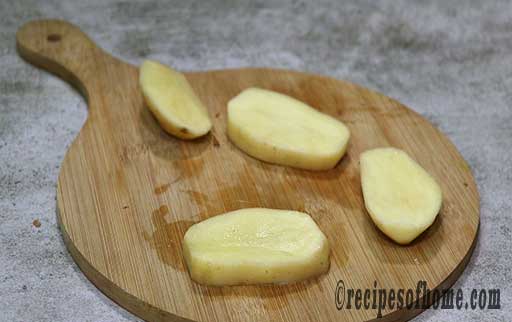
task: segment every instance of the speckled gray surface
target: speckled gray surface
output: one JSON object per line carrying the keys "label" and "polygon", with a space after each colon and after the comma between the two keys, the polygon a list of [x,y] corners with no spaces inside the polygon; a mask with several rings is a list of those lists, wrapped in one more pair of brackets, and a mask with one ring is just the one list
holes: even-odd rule
{"label": "speckled gray surface", "polygon": [[[24,0],[0,2],[0,159],[0,321],[133,321],[137,319],[114,304],[85,279],[66,251],[57,228],[55,210],[56,180],[64,153],[85,120],[87,111],[83,99],[72,89],[60,80],[23,62],[17,55],[15,48],[15,31],[26,20],[48,17],[67,19],[78,25],[106,50],[134,64],[149,56],[184,70],[200,70],[247,66],[266,66],[294,69],[328,75],[356,82],[396,98],[422,114],[449,136],[472,167],[481,195],[481,225],[479,242],[469,265],[455,286],[468,290],[474,288],[501,288],[501,310],[429,310],[417,317],[416,321],[505,321],[511,318],[512,216],[512,1],[474,1],[459,0],[445,1],[319,1],[314,3],[279,1],[270,3],[241,1],[143,1],[136,3],[112,0],[74,1],[37,1]],[[42,223],[39,229],[32,224],[36,218]]]}

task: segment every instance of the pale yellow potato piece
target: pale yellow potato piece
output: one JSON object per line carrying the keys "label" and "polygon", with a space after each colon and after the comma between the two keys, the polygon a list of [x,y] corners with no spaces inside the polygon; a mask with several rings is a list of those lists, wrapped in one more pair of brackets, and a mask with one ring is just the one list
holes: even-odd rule
{"label": "pale yellow potato piece", "polygon": [[360,166],[362,187],[365,205],[367,210],[377,227],[384,233],[399,244],[408,244],[428,228],[434,221],[441,207],[442,201],[442,192],[440,187],[431,175],[430,175],[404,151],[394,148],[379,148],[363,152],[360,157]]}
{"label": "pale yellow potato piece", "polygon": [[227,133],[232,142],[242,150],[253,157],[267,162],[299,168],[313,170],[323,170],[333,168],[345,153],[350,135],[348,128],[341,122],[334,118],[320,112],[300,101],[288,96],[272,91],[255,88],[248,88],[228,102],[228,118]]}
{"label": "pale yellow potato piece", "polygon": [[208,133],[212,126],[207,110],[194,92],[184,75],[156,61],[145,60],[140,69],[139,81],[146,104],[154,115],[163,129],[170,134],[183,139],[193,139],[204,135]]}
{"label": "pale yellow potato piece", "polygon": [[308,214],[296,211],[259,208],[249,208],[230,212],[207,219],[190,227],[184,237],[183,249],[188,269],[193,280],[201,284],[214,285],[227,285],[277,283],[287,283],[303,280],[326,272],[329,267],[329,245],[325,236]]}

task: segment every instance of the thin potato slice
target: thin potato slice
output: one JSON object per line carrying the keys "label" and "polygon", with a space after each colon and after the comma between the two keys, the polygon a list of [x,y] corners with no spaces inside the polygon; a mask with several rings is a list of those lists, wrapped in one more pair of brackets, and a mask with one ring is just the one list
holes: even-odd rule
{"label": "thin potato slice", "polygon": [[366,208],[372,219],[378,228],[397,243],[402,244],[408,244],[429,227],[434,221],[440,209],[442,202],[442,193],[440,187],[432,177],[404,151],[394,148],[378,148],[361,153],[360,161],[362,189]]}
{"label": "thin potato slice", "polygon": [[212,285],[227,285],[273,283],[285,283],[303,280],[318,275],[327,271],[329,267],[329,247],[327,239],[308,214],[296,211],[259,208],[249,208],[230,212],[207,219],[190,227],[184,237],[183,249],[187,265],[192,279],[198,283]]}
{"label": "thin potato slice", "polygon": [[272,91],[255,88],[250,88],[245,90],[228,103],[228,124],[227,129],[228,135],[232,142],[242,150],[253,157],[267,162],[299,168],[313,170],[323,170],[333,168],[345,153],[350,134],[348,128],[341,122],[334,118],[320,112],[300,101],[288,96]]}
{"label": "thin potato slice", "polygon": [[199,99],[186,79],[184,75],[160,63],[149,60],[145,60],[140,69],[140,76],[139,81],[146,103],[164,130],[170,134],[183,139],[193,139],[207,134],[210,130],[212,126],[206,109]]}

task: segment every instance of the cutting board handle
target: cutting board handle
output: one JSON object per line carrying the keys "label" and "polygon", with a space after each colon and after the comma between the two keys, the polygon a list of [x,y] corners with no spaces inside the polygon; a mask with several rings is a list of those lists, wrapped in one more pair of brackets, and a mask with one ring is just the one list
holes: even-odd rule
{"label": "cutting board handle", "polygon": [[103,51],[92,42],[90,38],[77,27],[67,22],[59,20],[39,20],[26,23],[19,29],[16,35],[17,47],[20,56],[30,63],[49,71],[59,76],[73,85],[88,99],[88,84],[92,84],[93,78],[98,71],[94,66],[97,64],[98,55],[107,55]]}

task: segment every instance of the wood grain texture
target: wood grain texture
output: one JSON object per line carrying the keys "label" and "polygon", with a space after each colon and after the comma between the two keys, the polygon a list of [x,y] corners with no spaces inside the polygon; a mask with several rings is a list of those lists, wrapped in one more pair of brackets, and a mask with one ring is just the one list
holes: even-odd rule
{"label": "wood grain texture", "polygon": [[[355,321],[376,319],[376,310],[337,310],[334,299],[336,283],[342,278],[347,288],[372,288],[377,280],[379,288],[415,288],[419,280],[426,280],[430,289],[443,289],[452,285],[464,269],[475,245],[479,224],[479,197],[470,169],[451,142],[427,121],[395,100],[353,84],[325,77],[289,71],[266,69],[245,69],[186,73],[187,78],[208,109],[214,125],[212,133],[201,139],[190,142],[180,141],[163,132],[144,104],[138,85],[138,69],[103,52],[76,27],[63,21],[47,20],[27,23],[17,32],[18,51],[27,61],[62,77],[77,87],[88,101],[89,111],[87,120],[65,156],[58,181],[57,202],[60,227],[68,249],[86,276],[101,290],[119,304],[142,318],[153,321]],[[332,248],[330,272],[318,278],[290,285],[262,286],[209,287],[196,284],[189,278],[182,255],[181,240],[188,227],[194,223],[218,214],[245,207],[262,207],[299,210],[310,214],[328,238]],[[329,171],[313,172],[263,163],[246,155],[229,142],[226,135],[226,105],[229,99],[251,85],[290,95],[342,121],[349,127],[352,135],[347,154],[335,168]],[[443,209],[433,225],[409,246],[399,246],[386,237],[374,226],[363,205],[358,162],[359,154],[364,150],[383,146],[393,146],[403,149],[422,165],[441,185],[444,195]],[[384,321],[407,320],[422,310],[383,310]]]}

